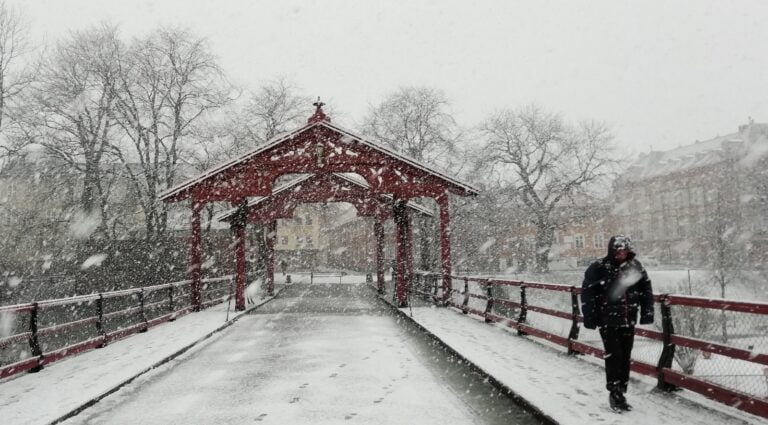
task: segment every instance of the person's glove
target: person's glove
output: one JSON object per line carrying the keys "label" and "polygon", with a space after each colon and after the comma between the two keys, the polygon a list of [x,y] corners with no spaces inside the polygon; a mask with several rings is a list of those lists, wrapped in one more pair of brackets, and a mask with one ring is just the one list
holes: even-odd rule
{"label": "person's glove", "polygon": [[646,325],[655,323],[654,322],[654,315],[652,314],[648,314],[646,315],[641,315],[640,322],[641,325]]}

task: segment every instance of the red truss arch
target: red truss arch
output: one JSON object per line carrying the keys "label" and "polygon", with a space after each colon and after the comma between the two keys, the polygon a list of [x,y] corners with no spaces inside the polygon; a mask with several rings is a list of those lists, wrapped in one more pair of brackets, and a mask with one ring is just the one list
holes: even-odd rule
{"label": "red truss arch", "polygon": [[[376,238],[375,260],[377,275],[377,287],[381,293],[384,289],[384,270],[383,255],[384,241],[383,222],[393,217],[394,199],[391,195],[371,193],[367,183],[353,176],[336,173],[327,174],[309,175],[297,178],[276,188],[273,195],[266,197],[259,197],[251,200],[218,216],[219,221],[229,222],[236,233],[243,232],[247,223],[262,223],[268,228],[267,253],[267,291],[271,294],[274,287],[274,228],[276,219],[287,219],[293,217],[295,208],[303,203],[334,202],[350,202],[357,210],[359,216],[374,217],[374,231]],[[245,309],[245,255],[244,238],[237,237],[236,245],[236,309]],[[406,206],[409,214],[433,215],[430,210],[413,202],[408,202]],[[412,255],[409,249],[405,255]],[[412,263],[412,257],[406,261]]]}
{"label": "red truss arch", "polygon": [[[447,175],[333,124],[323,112],[321,102],[317,102],[315,114],[309,119],[306,126],[275,138],[269,142],[239,157],[169,189],[160,195],[160,200],[167,202],[191,201],[192,217],[192,234],[190,244],[190,255],[193,305],[200,306],[199,287],[201,276],[201,245],[200,212],[206,203],[221,201],[240,207],[241,215],[248,209],[246,198],[271,198],[268,206],[254,206],[253,218],[261,220],[274,219],[292,212],[298,202],[315,202],[311,199],[336,200],[353,203],[363,215],[369,214],[380,219],[393,218],[396,226],[397,254],[397,299],[399,304],[407,305],[406,288],[412,274],[412,262],[411,247],[412,233],[408,202],[411,198],[426,197],[434,198],[439,206],[442,280],[444,296],[449,296],[451,287],[451,273],[449,195],[470,196],[478,194],[476,189]],[[296,191],[281,195],[274,190],[276,179],[287,174],[309,174],[320,176],[312,179],[314,190]],[[348,194],[339,189],[340,173],[356,173],[366,181],[356,188],[348,187]],[[238,220],[231,220],[239,239],[244,237],[245,216]]]}

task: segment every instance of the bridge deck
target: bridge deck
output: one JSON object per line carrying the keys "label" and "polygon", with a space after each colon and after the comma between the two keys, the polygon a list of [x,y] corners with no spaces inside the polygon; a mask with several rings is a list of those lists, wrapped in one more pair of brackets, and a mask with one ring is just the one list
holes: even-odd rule
{"label": "bridge deck", "polygon": [[[369,289],[344,285],[297,285],[287,288],[280,296],[175,360],[148,373],[66,422],[72,423],[238,423],[258,421],[266,423],[344,423],[348,420],[370,423],[534,423],[533,418],[516,408],[482,401],[500,399],[480,382],[466,381],[464,372],[450,373],[456,363],[443,354],[432,352],[421,336],[401,320],[392,317],[371,297]],[[656,394],[651,381],[633,381],[630,395],[637,411],[619,416],[607,411],[601,367],[514,335],[499,327],[471,319],[452,310],[417,306],[412,310],[415,319],[448,344],[562,424],[655,422],[660,424],[763,423],[757,418],[710,403],[712,410],[675,395]],[[40,373],[22,376],[0,383],[0,415],[5,423],[49,423],[223,325],[226,306],[218,306],[91,352],[54,364]]]}
{"label": "bridge deck", "polygon": [[635,410],[619,415],[609,409],[602,361],[588,356],[569,356],[559,347],[548,347],[537,341],[517,336],[514,332],[496,324],[486,324],[482,320],[464,315],[452,308],[415,307],[411,309],[400,309],[404,314],[413,315],[413,319],[467,359],[494,377],[530,403],[538,407],[548,416],[563,425],[594,423],[629,424],[646,423],[675,425],[680,424],[731,424],[766,423],[763,419],[717,403],[690,392],[667,393],[656,391],[656,381],[644,376],[632,375],[627,398]]}

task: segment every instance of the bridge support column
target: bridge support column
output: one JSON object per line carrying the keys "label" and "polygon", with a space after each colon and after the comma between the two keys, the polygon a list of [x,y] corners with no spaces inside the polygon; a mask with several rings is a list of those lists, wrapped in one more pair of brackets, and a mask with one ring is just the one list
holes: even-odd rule
{"label": "bridge support column", "polygon": [[236,284],[235,307],[235,311],[242,311],[246,309],[245,293],[246,281],[245,239],[246,227],[245,223],[239,223],[237,224],[233,224],[233,229],[235,233],[235,251],[236,267],[235,286]]}
{"label": "bridge support column", "polygon": [[247,200],[241,200],[236,203],[238,210],[237,214],[229,224],[234,232],[235,240],[235,284],[236,288],[235,295],[235,311],[242,311],[246,309],[245,293],[246,281],[246,265],[245,254],[247,215]]}
{"label": "bridge support column", "polygon": [[271,297],[274,293],[274,273],[275,251],[274,247],[276,238],[276,220],[271,220],[266,225],[266,243],[267,253],[266,276],[266,286],[267,294]]}
{"label": "bridge support column", "polygon": [[204,203],[193,198],[192,198],[191,232],[189,262],[190,277],[191,281],[190,294],[190,301],[193,311],[200,311],[202,302],[201,293],[202,241],[201,216],[201,212],[204,206]]}
{"label": "bridge support column", "polygon": [[380,218],[376,218],[374,224],[375,246],[375,258],[377,281],[377,289],[380,294],[384,293],[385,287],[385,280],[384,273],[385,269],[384,264],[384,227]]}
{"label": "bridge support column", "polygon": [[440,224],[441,265],[443,297],[443,302],[450,300],[452,288],[451,275],[452,271],[451,256],[451,245],[450,237],[451,233],[449,211],[449,199],[447,193],[443,193],[440,197],[439,195],[436,200],[439,206]]}
{"label": "bridge support column", "polygon": [[408,257],[408,237],[407,235],[408,229],[406,209],[406,201],[401,199],[395,199],[395,203],[393,209],[393,215],[396,227],[396,271],[397,277],[395,294],[397,307],[405,307],[408,305],[407,298],[407,283],[408,275],[407,271]]}
{"label": "bridge support column", "polygon": [[406,290],[412,293],[413,278],[414,270],[414,255],[413,232],[413,219],[411,210],[407,208],[405,209],[406,237]]}

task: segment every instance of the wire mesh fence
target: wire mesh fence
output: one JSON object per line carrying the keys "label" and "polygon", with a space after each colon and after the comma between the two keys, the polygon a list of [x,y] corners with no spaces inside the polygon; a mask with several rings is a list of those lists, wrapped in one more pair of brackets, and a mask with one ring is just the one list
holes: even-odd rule
{"label": "wire mesh fence", "polygon": [[[633,371],[657,377],[661,388],[668,389],[681,386],[709,397],[768,418],[768,313],[768,304],[691,297],[678,295],[656,294],[654,306],[656,321],[653,325],[644,325],[635,327],[636,337],[632,354]],[[570,352],[580,352],[602,357],[602,341],[597,330],[585,329],[579,325],[583,320],[579,313],[578,287],[555,284],[494,279],[486,277],[453,276],[453,285],[448,304],[468,313],[484,316],[487,321],[503,322],[523,334],[529,334],[567,347]]]}

